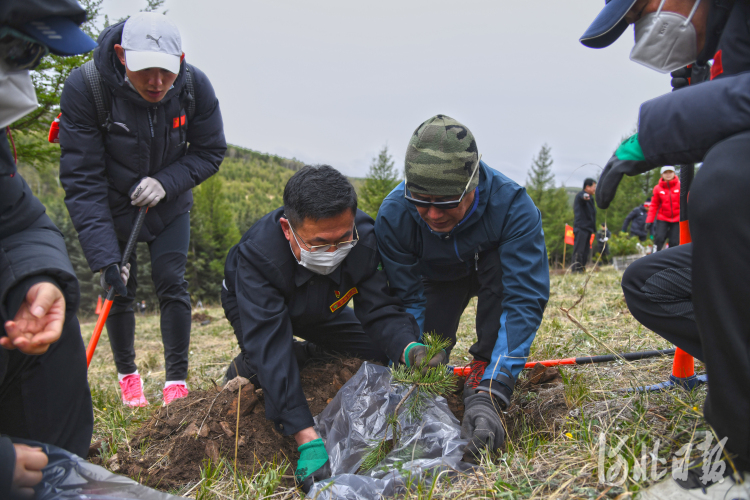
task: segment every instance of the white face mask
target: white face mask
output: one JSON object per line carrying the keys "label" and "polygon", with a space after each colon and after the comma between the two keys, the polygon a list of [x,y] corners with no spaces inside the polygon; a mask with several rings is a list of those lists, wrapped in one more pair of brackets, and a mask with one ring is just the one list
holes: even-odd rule
{"label": "white face mask", "polygon": [[0,128],[4,128],[37,108],[38,103],[33,84],[28,70],[14,71],[9,71],[4,64],[0,63]]}
{"label": "white face mask", "polygon": [[[294,233],[292,233],[300,249],[300,259],[296,261],[304,267],[317,274],[324,275],[328,275],[336,269],[347,256],[353,247],[338,249],[332,252],[323,251],[311,252],[304,249]],[[290,241],[290,249],[294,252]]]}
{"label": "white face mask", "polygon": [[648,14],[634,24],[635,38],[635,44],[630,54],[630,59],[660,73],[667,73],[694,63],[697,58],[697,46],[695,29],[691,21],[701,0],[696,1],[690,13],[688,18],[674,12],[662,12],[662,8],[666,0],[662,0],[656,12]]}

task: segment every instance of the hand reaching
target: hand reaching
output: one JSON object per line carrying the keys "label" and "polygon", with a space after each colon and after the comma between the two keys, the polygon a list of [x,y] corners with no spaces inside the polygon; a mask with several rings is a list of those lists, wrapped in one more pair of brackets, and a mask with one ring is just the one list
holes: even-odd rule
{"label": "hand reaching", "polygon": [[0,338],[0,346],[9,349],[18,348],[21,352],[31,355],[39,355],[45,353],[51,344],[57,341],[60,337],[65,317],[65,299],[59,288],[53,284],[48,282],[34,284],[29,290],[24,301],[13,319],[5,323],[6,337]]}

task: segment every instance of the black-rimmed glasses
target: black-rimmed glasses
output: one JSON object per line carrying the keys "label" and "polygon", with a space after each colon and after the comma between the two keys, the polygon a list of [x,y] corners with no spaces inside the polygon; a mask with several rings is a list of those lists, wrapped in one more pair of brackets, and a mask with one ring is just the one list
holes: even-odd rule
{"label": "black-rimmed glasses", "polygon": [[302,244],[311,252],[324,252],[328,251],[331,247],[336,247],[337,250],[342,249],[346,249],[354,247],[357,243],[359,239],[358,232],[354,224],[354,229],[356,238],[352,240],[340,242],[335,244],[331,244],[311,246],[309,245],[297,235],[293,227],[290,222],[288,222],[294,236],[299,245],[302,240]]}
{"label": "black-rimmed glasses", "polygon": [[468,188],[471,183],[474,176],[478,170],[479,165],[481,158],[480,154],[476,164],[476,165],[463,192],[460,197],[456,200],[434,202],[417,199],[412,197],[407,194],[406,181],[404,183],[404,198],[416,206],[423,208],[429,208],[433,206],[438,209],[445,210],[455,209],[459,206],[467,192]]}

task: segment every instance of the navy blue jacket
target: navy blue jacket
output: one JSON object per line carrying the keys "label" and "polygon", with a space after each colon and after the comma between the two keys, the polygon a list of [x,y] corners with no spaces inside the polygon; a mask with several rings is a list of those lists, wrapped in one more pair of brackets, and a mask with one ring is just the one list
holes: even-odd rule
{"label": "navy blue jacket", "polygon": [[426,304],[422,277],[440,281],[452,281],[468,275],[479,253],[494,249],[499,252],[502,273],[503,295],[502,304],[504,310],[500,320],[498,340],[491,355],[490,369],[485,370],[484,379],[496,379],[502,370],[511,373],[515,380],[523,367],[532,341],[540,324],[549,296],[549,269],[540,213],[522,186],[480,162],[480,181],[475,193],[476,205],[450,233],[434,233],[419,215],[415,207],[404,198],[404,182],[400,183],[384,200],[377,215],[375,226],[379,249],[390,286],[412,314],[423,330]]}
{"label": "navy blue jacket", "polygon": [[750,2],[738,0],[734,5],[719,44],[722,55],[723,73],[714,79],[660,96],[644,103],[640,106],[638,139],[646,159],[658,165],[675,165],[701,162],[710,148],[717,143],[738,133],[750,130],[750,33],[748,29],[750,22]]}
{"label": "navy blue jacket", "polygon": [[264,391],[266,417],[274,422],[276,429],[285,434],[292,434],[313,425],[313,419],[300,384],[298,367],[292,347],[294,331],[305,326],[324,324],[339,315],[350,299],[354,299],[354,312],[367,335],[394,361],[398,361],[407,345],[419,339],[419,329],[413,317],[405,312],[398,299],[389,294],[385,274],[378,268],[380,261],[371,217],[358,209],[355,219],[359,240],[338,268],[326,276],[316,274],[298,264],[278,222],[284,211],[280,208],[263,217],[246,232],[239,243],[230,250],[225,267],[225,286],[230,297],[235,296],[239,309],[243,343]]}
{"label": "navy blue jacket", "polygon": [[596,233],[596,208],[594,200],[592,196],[582,190],[575,196],[573,205],[574,211],[574,233],[582,230],[591,233]]}
{"label": "navy blue jacket", "polygon": [[208,78],[194,66],[190,66],[195,88],[196,111],[191,123],[175,127],[174,119],[185,115],[188,104],[188,94],[185,84],[185,61],[172,88],[158,104],[148,103],[124,79],[125,71],[114,51],[114,45],[120,42],[124,22],[103,30],[94,53],[95,63],[103,80],[112,93],[112,127],[104,134],[97,125],[95,106],[80,69],[73,70],[66,82],[61,97],[60,144],[61,148],[60,179],[66,194],[65,201],[90,267],[94,272],[122,259],[118,241],[127,241],[137,210],[130,204],[129,191],[145,177],[153,177],[161,183],[166,193],[165,198],[148,212],[138,241],[151,241],[176,217],[189,211],[192,205],[192,188],[217,172],[227,149],[219,104]]}
{"label": "navy blue jacket", "polygon": [[629,224],[630,226],[630,234],[640,237],[647,237],[645,227],[648,210],[642,205],[637,206],[629,214],[624,221],[621,230],[622,232],[626,232]]}

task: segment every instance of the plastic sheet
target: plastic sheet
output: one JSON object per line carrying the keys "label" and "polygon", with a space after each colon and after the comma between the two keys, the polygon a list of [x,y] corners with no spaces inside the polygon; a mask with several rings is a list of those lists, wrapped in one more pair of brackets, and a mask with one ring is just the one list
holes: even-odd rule
{"label": "plastic sheet", "polygon": [[451,412],[444,397],[427,398],[419,419],[412,419],[402,407],[399,417],[401,428],[399,447],[391,451],[380,464],[370,471],[357,473],[364,456],[374,442],[381,439],[386,429],[386,416],[392,412],[409,388],[393,384],[388,368],[364,363],[360,369],[342,388],[322,413],[315,418],[316,430],[325,442],[331,463],[332,478],[315,484],[308,494],[308,498],[348,500],[374,500],[403,493],[412,486],[446,470],[463,472],[471,470],[472,466],[461,461],[464,448],[468,441],[460,438],[461,429],[458,421]]}
{"label": "plastic sheet", "polygon": [[23,443],[28,445],[41,447],[48,455],[49,461],[43,472],[43,480],[35,489],[35,500],[127,500],[131,499],[150,500],[178,500],[182,498],[152,489],[142,485],[126,477],[117,475],[99,466],[90,463],[73,454],[54,446],[26,440],[12,439],[16,443]]}

